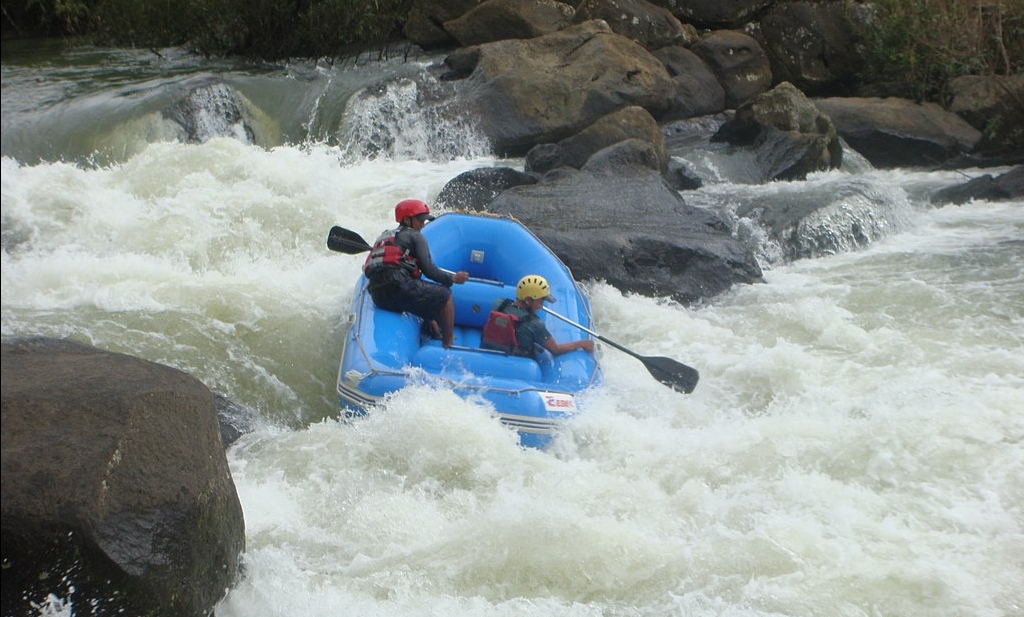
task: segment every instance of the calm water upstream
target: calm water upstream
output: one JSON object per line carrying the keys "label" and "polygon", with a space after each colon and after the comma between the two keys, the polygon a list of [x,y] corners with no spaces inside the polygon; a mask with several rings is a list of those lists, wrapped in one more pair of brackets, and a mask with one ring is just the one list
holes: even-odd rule
{"label": "calm water upstream", "polygon": [[[5,42],[2,82],[2,335],[65,337],[180,368],[259,414],[260,424],[227,451],[248,531],[243,577],[216,609],[217,617],[375,616],[678,617],[1020,617],[1024,607],[1024,204],[979,202],[934,210],[925,203],[929,191],[990,170],[933,173],[853,167],[793,183],[749,184],[742,159],[696,143],[680,144],[675,153],[699,169],[707,185],[686,200],[727,212],[749,201],[836,200],[888,211],[889,232],[866,248],[785,265],[767,240],[758,245],[767,284],[742,287],[697,307],[623,294],[600,282],[587,283],[598,332],[642,354],[672,356],[701,370],[701,384],[689,397],[660,386],[635,359],[606,346],[599,350],[607,378],[546,452],[524,451],[483,407],[430,387],[407,388],[374,414],[349,426],[338,422],[334,386],[344,322],[361,259],[327,251],[326,232],[338,223],[371,238],[389,224],[391,207],[405,196],[431,200],[451,177],[474,167],[523,162],[494,160],[467,129],[419,115],[412,81],[395,89],[386,109],[361,107],[351,95],[382,78],[416,74],[428,60],[280,66],[216,63],[168,50],[162,56],[126,50],[51,51],[8,49]],[[214,75],[240,94],[257,129],[252,140],[216,136],[200,144],[182,144],[160,112],[191,85]],[[89,615],[60,597],[39,598],[39,615]]]}

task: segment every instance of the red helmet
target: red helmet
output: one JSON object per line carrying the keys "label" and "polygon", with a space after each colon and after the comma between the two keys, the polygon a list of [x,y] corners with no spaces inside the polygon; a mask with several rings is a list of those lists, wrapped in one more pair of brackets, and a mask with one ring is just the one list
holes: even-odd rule
{"label": "red helmet", "polygon": [[405,217],[415,217],[422,214],[428,214],[427,220],[433,220],[434,217],[429,216],[430,209],[425,202],[415,199],[406,199],[399,202],[395,208],[395,221],[401,223]]}

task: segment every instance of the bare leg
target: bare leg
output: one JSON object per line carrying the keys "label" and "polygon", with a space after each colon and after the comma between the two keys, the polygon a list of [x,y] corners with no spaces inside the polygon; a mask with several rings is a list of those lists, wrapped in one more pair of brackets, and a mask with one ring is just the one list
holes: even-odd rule
{"label": "bare leg", "polygon": [[440,340],[441,338],[441,328],[437,320],[433,319],[428,320],[424,320],[421,326],[421,332],[424,337]]}
{"label": "bare leg", "polygon": [[445,349],[452,346],[454,338],[454,299],[450,296],[442,309],[441,314],[442,344]]}

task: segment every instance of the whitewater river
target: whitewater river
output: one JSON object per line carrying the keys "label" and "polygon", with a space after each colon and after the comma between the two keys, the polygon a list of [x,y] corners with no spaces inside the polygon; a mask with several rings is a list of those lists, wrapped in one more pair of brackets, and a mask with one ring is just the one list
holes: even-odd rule
{"label": "whitewater river", "polygon": [[[977,203],[938,209],[927,206],[928,192],[985,172],[875,171],[864,165],[769,186],[744,183],[741,160],[698,148],[676,152],[702,172],[706,186],[686,200],[728,211],[749,200],[842,199],[898,212],[887,234],[864,248],[789,264],[774,260],[770,242],[760,246],[766,284],[739,287],[698,307],[624,294],[600,282],[586,283],[598,332],[640,353],[674,357],[702,372],[696,392],[684,396],[657,383],[633,357],[599,345],[606,383],[585,396],[584,411],[566,425],[549,451],[522,450],[485,407],[428,387],[409,388],[354,425],[339,423],[334,385],[345,319],[362,259],[327,251],[326,231],[337,223],[371,238],[389,224],[394,203],[409,196],[431,201],[450,178],[478,166],[523,164],[496,160],[456,126],[431,134],[429,121],[390,109],[393,132],[383,156],[361,155],[337,106],[381,73],[417,70],[415,62],[319,67],[225,67],[187,57],[119,51],[10,57],[5,47],[3,74],[2,251],[2,335],[63,337],[177,367],[258,414],[257,425],[226,452],[247,524],[242,578],[216,609],[216,617],[380,616],[509,617],[1011,617],[1024,615],[1024,203]],[[155,114],[189,79],[218,73],[266,115],[254,140],[222,137],[181,144]],[[89,615],[56,596],[40,604],[40,615]]]}

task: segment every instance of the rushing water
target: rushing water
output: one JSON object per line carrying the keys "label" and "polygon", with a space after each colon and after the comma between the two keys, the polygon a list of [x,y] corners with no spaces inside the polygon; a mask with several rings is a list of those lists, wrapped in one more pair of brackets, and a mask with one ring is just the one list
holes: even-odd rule
{"label": "rushing water", "polygon": [[[606,346],[599,348],[607,383],[587,395],[584,412],[567,424],[549,451],[523,450],[484,407],[423,386],[399,392],[378,411],[350,425],[338,422],[334,386],[343,325],[361,259],[328,252],[325,232],[339,223],[370,238],[387,225],[394,202],[407,196],[431,200],[449,179],[470,168],[523,161],[495,161],[466,139],[395,132],[389,157],[354,156],[338,105],[381,73],[419,70],[413,62],[324,67],[227,67],[166,54],[158,62],[132,52],[67,52],[31,62],[5,55],[3,79],[2,258],[2,335],[65,337],[177,367],[258,413],[259,424],[227,451],[247,523],[242,578],[217,608],[216,617],[380,615],[635,617],[687,616],[1014,617],[1024,612],[1024,203],[982,203],[934,209],[925,204],[929,191],[963,180],[961,172],[874,171],[864,166],[767,186],[745,183],[737,159],[704,149],[676,152],[699,168],[708,185],[686,199],[728,212],[749,201],[837,199],[899,212],[883,238],[841,254],[787,263],[753,231],[768,282],[740,288],[697,307],[621,293],[599,281],[587,284],[598,332],[640,353],[670,356],[700,369],[702,380],[693,395],[681,395],[655,382],[635,359]],[[214,71],[242,92],[281,130],[259,132],[254,144],[226,137],[185,145],[146,128],[180,84]],[[40,602],[40,615],[74,615],[76,608],[57,596]],[[98,134],[132,146],[95,154]],[[461,146],[460,156],[438,156],[436,140]]]}

